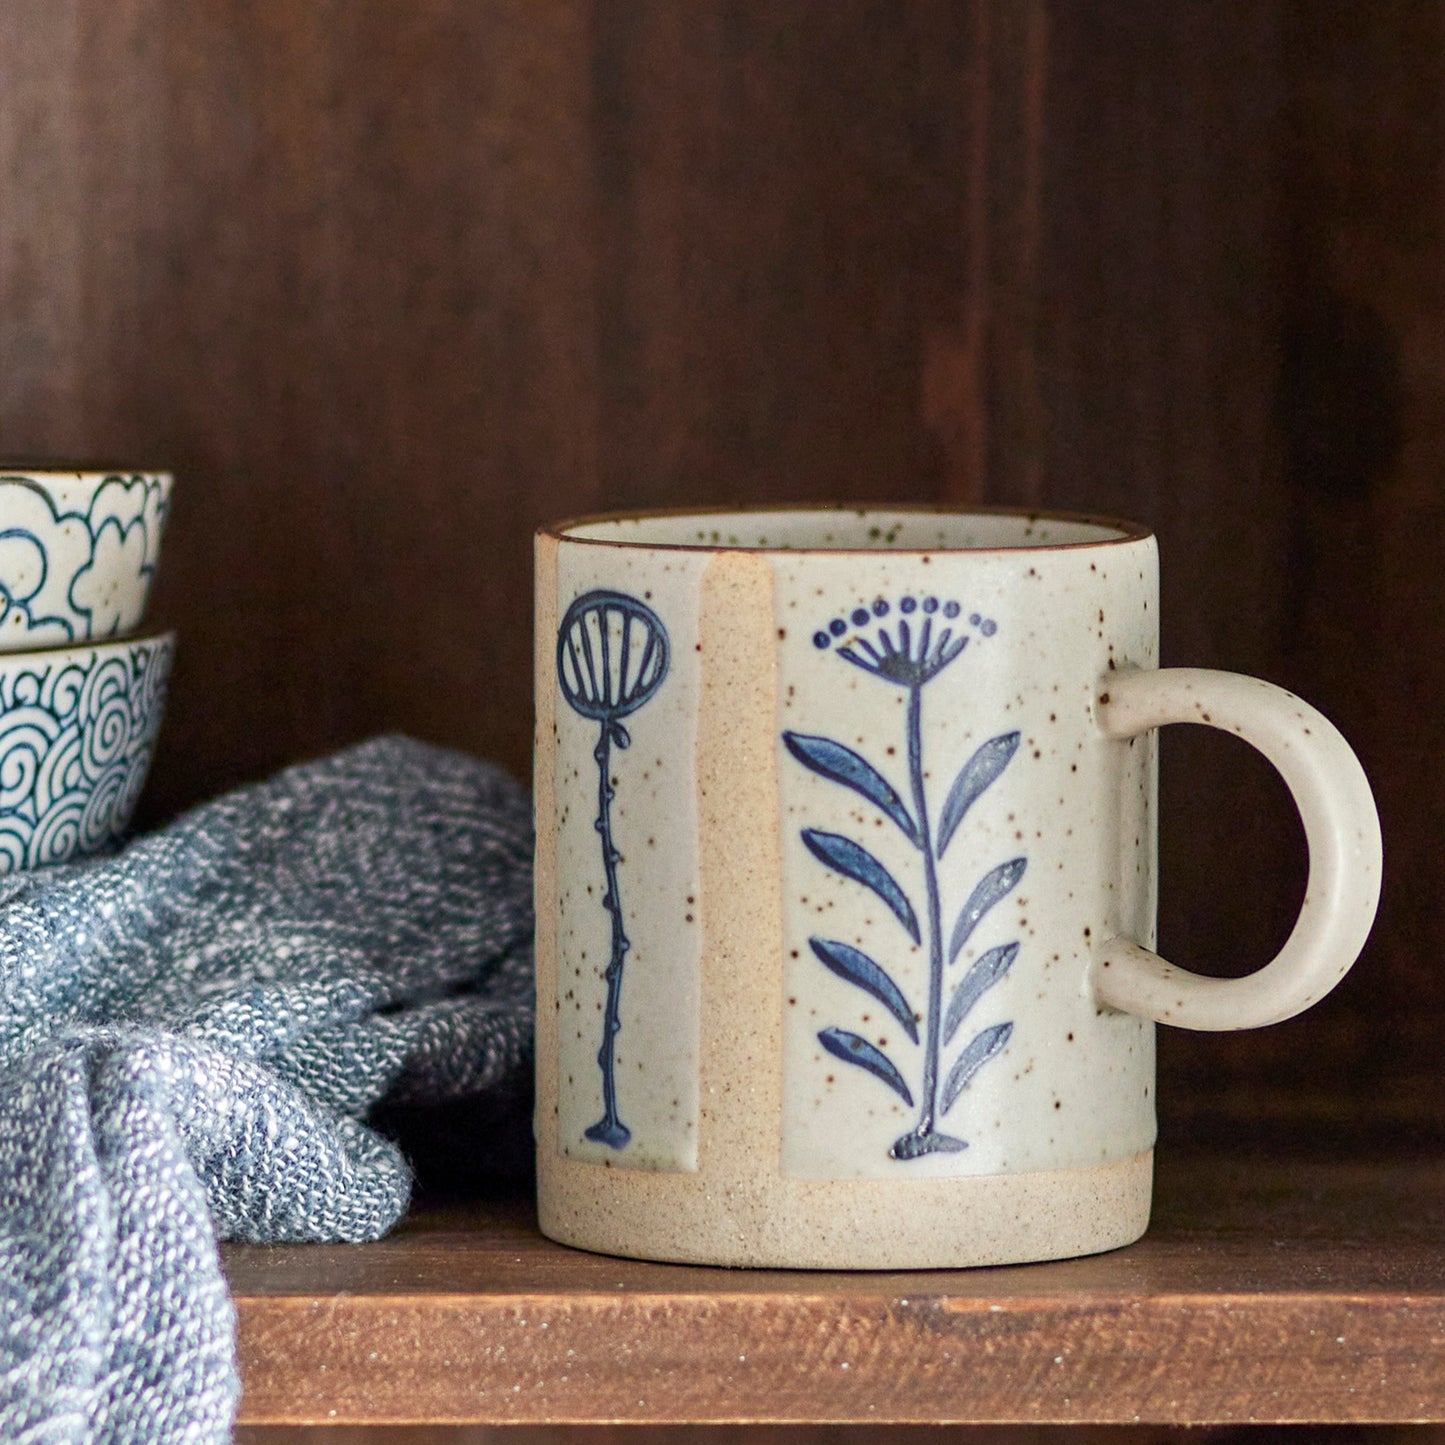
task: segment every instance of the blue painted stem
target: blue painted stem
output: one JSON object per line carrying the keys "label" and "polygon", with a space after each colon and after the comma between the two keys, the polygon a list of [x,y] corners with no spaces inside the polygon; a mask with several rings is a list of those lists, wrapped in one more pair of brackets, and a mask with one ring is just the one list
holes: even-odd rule
{"label": "blue painted stem", "polygon": [[598,816],[594,825],[600,836],[605,879],[603,906],[611,915],[611,950],[609,963],[604,975],[607,986],[602,1040],[598,1055],[603,1081],[603,1118],[585,1130],[586,1137],[617,1149],[624,1147],[631,1138],[630,1130],[618,1119],[615,1077],[615,1038],[620,1029],[620,994],[625,956],[630,945],[624,931],[617,867],[621,856],[613,843],[610,819],[610,805],[615,793],[610,781],[610,752],[613,718],[603,718],[600,739],[593,753],[599,769]]}
{"label": "blue painted stem", "polygon": [[939,1150],[953,1152],[966,1147],[963,1141],[935,1131],[940,1066],[944,959],[940,895],[921,753],[921,708],[922,682],[910,686],[906,728],[911,791],[925,873],[929,951],[929,993],[925,1027],[924,1066],[919,1119],[913,1130],[897,1139],[889,1152],[897,1159],[912,1159]]}

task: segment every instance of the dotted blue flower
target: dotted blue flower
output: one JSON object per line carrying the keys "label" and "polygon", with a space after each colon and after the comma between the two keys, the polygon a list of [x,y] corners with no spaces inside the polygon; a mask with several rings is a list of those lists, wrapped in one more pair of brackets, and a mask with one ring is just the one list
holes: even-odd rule
{"label": "dotted blue flower", "polygon": [[[903,687],[920,687],[951,664],[964,650],[970,637],[949,625],[934,627],[939,614],[950,622],[960,617],[963,608],[956,600],[943,600],[931,594],[920,598],[907,594],[895,602],[899,618],[892,624],[875,625],[890,617],[895,604],[879,597],[868,607],[854,607],[847,619],[835,617],[813,635],[814,645],[821,650],[828,649],[835,639],[841,640],[836,654],[859,668]],[[982,636],[991,636],[998,630],[994,621],[972,612],[967,620]],[[871,638],[863,629],[873,628]]]}

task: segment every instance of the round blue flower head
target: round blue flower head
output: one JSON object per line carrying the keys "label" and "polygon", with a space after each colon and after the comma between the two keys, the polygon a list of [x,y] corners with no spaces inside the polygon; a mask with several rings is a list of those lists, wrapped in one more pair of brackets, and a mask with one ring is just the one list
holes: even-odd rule
{"label": "round blue flower head", "polygon": [[578,597],[569,607],[559,627],[556,664],[561,690],[568,703],[582,716],[608,724],[620,744],[627,734],[619,722],[646,703],[659,687],[668,669],[668,642],[665,628],[656,614],[641,601],[620,593],[598,589]]}

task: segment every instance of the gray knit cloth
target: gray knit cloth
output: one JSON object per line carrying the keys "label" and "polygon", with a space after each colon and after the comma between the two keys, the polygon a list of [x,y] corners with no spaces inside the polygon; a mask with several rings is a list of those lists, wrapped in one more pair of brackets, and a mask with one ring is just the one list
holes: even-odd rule
{"label": "gray knit cloth", "polygon": [[380,1099],[422,1104],[509,1089],[525,1068],[532,1032],[530,804],[520,787],[496,770],[472,759],[400,739],[381,739],[209,803],[111,858],[0,881],[0,1442],[209,1442],[229,1439],[238,1398],[233,1312],[218,1261],[217,1237],[259,1242],[371,1240],[387,1233],[407,1207],[411,1175],[400,1151],[360,1121]]}

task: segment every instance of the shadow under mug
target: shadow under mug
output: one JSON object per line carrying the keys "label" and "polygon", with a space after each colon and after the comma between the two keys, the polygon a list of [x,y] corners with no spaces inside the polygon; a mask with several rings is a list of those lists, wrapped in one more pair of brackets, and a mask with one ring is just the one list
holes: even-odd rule
{"label": "shadow under mug", "polygon": [[[781,1267],[910,1268],[993,1264],[1091,1253],[1134,1241],[1148,1225],[1154,1137],[1154,1022],[1216,1031],[1272,1024],[1316,1003],[1354,963],[1372,923],[1380,891],[1381,835],[1370,788],[1350,748],[1324,716],[1285,690],[1235,673],[1158,668],[1158,562],[1154,536],[1134,524],[1074,516],[900,509],[805,509],[601,516],[545,528],[537,537],[537,1146],[541,1229],[554,1239],[593,1250],[654,1259]],[[1218,980],[1180,970],[1155,954],[1156,728],[1195,722],[1238,734],[1277,766],[1300,809],[1310,852],[1309,884],[1297,923],[1277,959],[1245,978]]]}

